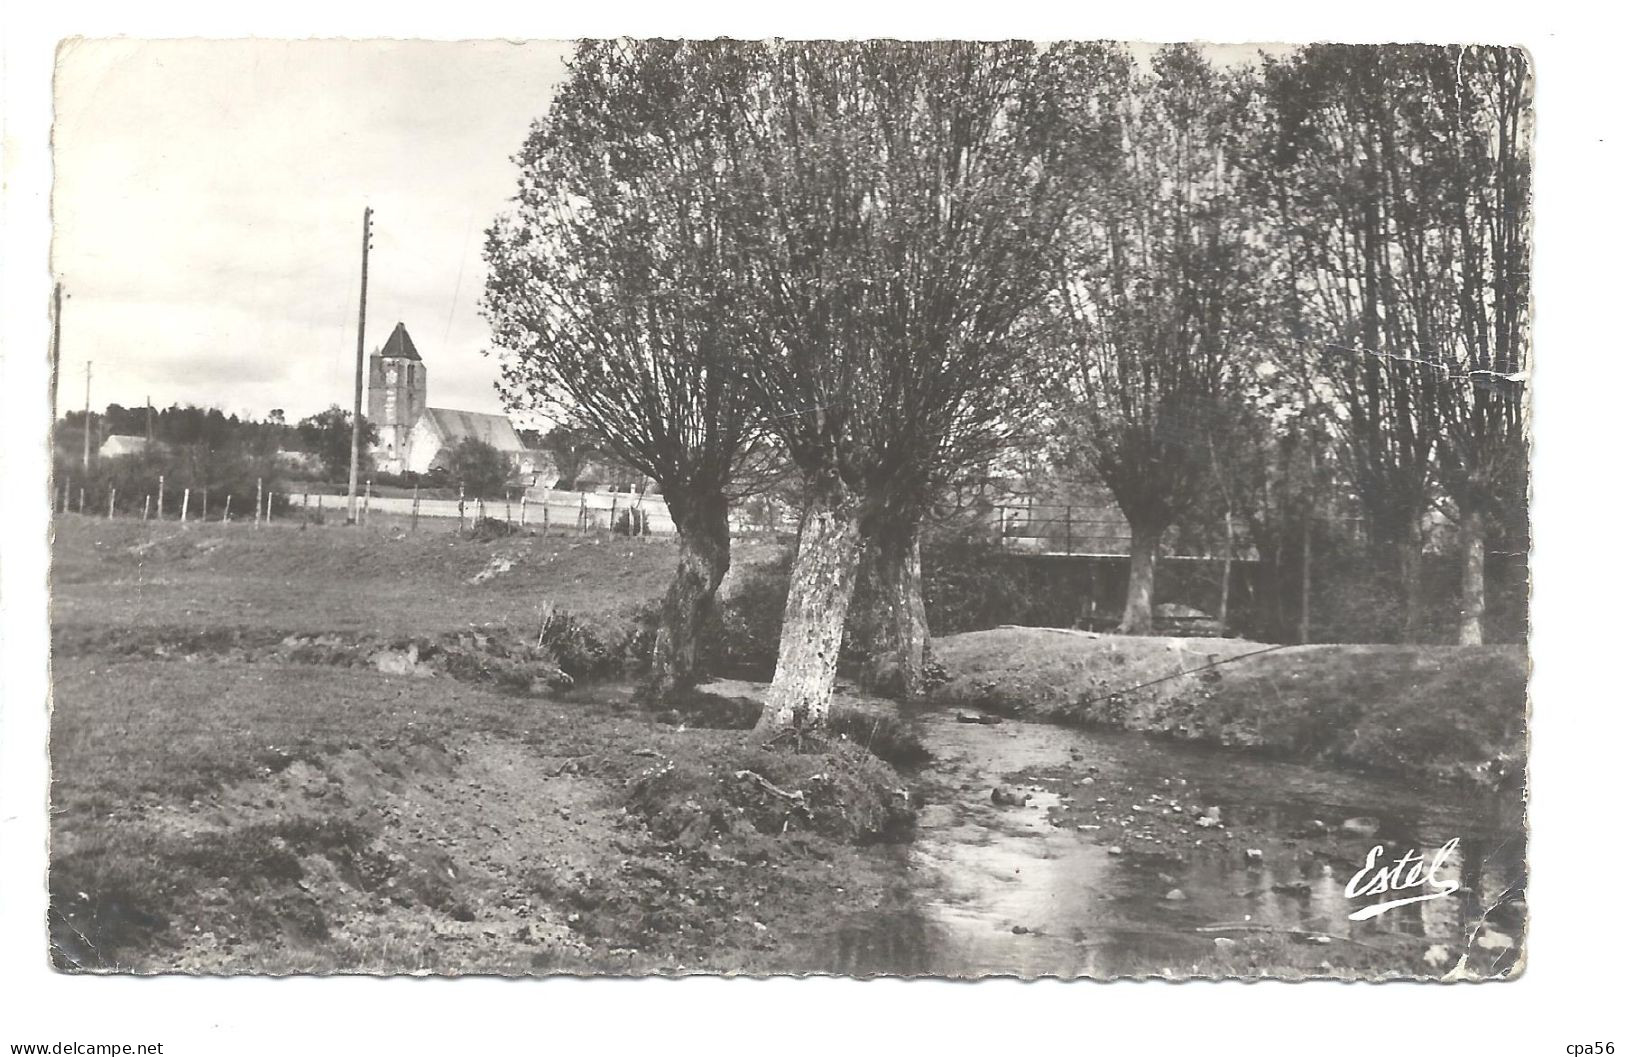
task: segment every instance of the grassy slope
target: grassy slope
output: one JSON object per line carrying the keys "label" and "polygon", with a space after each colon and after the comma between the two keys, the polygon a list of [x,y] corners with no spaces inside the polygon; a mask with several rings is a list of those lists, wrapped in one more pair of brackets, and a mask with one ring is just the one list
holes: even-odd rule
{"label": "grassy slope", "polygon": [[[951,677],[938,696],[956,704],[1073,723],[1102,725],[1341,762],[1371,769],[1432,778],[1492,783],[1520,772],[1524,761],[1526,660],[1521,647],[1460,647],[1315,645],[1288,647],[1246,657],[1264,646],[1239,640],[1097,637],[1040,629],[1003,628],[935,639],[932,649]],[[1225,662],[1204,671],[1140,686],[1216,662]]]}

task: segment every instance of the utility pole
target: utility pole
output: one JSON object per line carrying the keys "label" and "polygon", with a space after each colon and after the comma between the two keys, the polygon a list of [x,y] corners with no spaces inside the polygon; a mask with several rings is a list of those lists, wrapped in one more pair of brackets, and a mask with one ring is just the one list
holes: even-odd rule
{"label": "utility pole", "polygon": [[83,468],[88,473],[90,462],[91,447],[90,432],[90,401],[92,362],[87,360],[85,371],[84,441],[83,450]]}
{"label": "utility pole", "polygon": [[57,419],[57,395],[61,348],[61,328],[63,295],[62,284],[59,282],[55,284],[53,298],[53,329],[50,386],[50,402],[53,428]]}
{"label": "utility pole", "polygon": [[351,456],[348,483],[348,507],[347,524],[357,523],[358,481],[362,434],[361,429],[364,376],[364,354],[368,267],[372,219],[372,210],[368,206],[364,211],[361,281],[354,391],[354,406],[352,424]]}

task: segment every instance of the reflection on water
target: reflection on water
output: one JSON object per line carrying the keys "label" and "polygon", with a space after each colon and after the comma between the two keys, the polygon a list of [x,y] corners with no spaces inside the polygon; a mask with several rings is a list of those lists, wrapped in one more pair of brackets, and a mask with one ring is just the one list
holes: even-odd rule
{"label": "reflection on water", "polygon": [[[914,717],[935,757],[924,780],[937,788],[908,853],[915,898],[904,905],[855,915],[828,940],[831,971],[854,974],[1106,976],[1153,973],[1188,975],[1337,973],[1443,975],[1466,953],[1474,971],[1488,975],[1512,966],[1517,953],[1477,939],[1522,934],[1523,831],[1520,805],[1505,798],[1419,789],[1409,784],[1122,734],[1102,734],[1012,721],[993,727],[957,723],[951,714],[924,710]],[[1132,786],[1144,790],[1176,782],[1202,791],[1203,802],[1222,806],[1227,831],[1263,854],[1247,859],[1241,846],[1186,828],[1177,813],[1161,834],[1116,849],[1085,821],[1099,791]],[[1350,900],[1343,890],[1373,845],[1382,844],[1389,864],[1414,847],[1428,859],[1452,837],[1461,842],[1437,875],[1463,886],[1451,895],[1391,909],[1368,921],[1349,921],[1351,911],[1394,894]],[[987,794],[996,783],[1013,780],[1034,799],[1025,808],[995,807]],[[1375,819],[1375,832],[1342,833],[1340,823],[1349,818]]]}

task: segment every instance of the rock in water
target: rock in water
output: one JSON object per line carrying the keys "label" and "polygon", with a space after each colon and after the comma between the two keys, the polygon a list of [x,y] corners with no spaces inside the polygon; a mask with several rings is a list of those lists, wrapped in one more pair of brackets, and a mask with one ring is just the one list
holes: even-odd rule
{"label": "rock in water", "polygon": [[1257,865],[1261,865],[1264,860],[1264,855],[1262,850],[1257,848],[1249,848],[1244,852],[1245,860],[1248,864]]}
{"label": "rock in water", "polygon": [[1357,817],[1344,820],[1340,828],[1343,833],[1354,836],[1367,837],[1375,836],[1381,826],[1377,819],[1369,817]]}
{"label": "rock in water", "polygon": [[1029,794],[1023,794],[1004,786],[999,786],[992,789],[991,800],[997,806],[1023,806],[1031,799]]}

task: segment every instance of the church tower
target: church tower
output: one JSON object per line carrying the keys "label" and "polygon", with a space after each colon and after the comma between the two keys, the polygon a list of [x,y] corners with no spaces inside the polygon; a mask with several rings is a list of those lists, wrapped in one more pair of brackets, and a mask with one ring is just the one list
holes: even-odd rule
{"label": "church tower", "polygon": [[403,323],[398,322],[382,349],[371,354],[369,366],[368,418],[377,429],[379,437],[375,461],[380,470],[387,473],[402,473],[406,467],[408,440],[414,425],[427,407],[427,384],[426,369]]}

